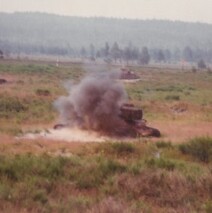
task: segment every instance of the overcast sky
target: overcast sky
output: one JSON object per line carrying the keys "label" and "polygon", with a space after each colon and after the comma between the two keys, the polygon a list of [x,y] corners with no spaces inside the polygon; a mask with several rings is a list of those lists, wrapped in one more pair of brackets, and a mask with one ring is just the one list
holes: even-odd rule
{"label": "overcast sky", "polygon": [[109,17],[147,19],[166,19],[186,21],[197,22],[195,21],[203,22],[212,23],[212,0],[0,0],[0,11],[3,12],[26,11],[36,11],[52,13],[64,15],[79,16],[100,16]]}

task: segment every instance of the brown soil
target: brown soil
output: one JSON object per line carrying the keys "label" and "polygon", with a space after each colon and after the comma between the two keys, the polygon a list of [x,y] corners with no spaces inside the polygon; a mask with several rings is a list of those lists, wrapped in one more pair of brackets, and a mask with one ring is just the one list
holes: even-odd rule
{"label": "brown soil", "polygon": [[160,130],[163,139],[169,141],[178,143],[185,142],[185,141],[195,137],[209,136],[212,137],[212,123],[210,122],[200,121],[192,123],[186,123],[182,121],[175,122],[173,121],[167,121],[161,122],[163,121],[152,122],[149,126],[153,126]]}
{"label": "brown soil", "polygon": [[[24,139],[18,140],[11,136],[4,135],[0,135],[1,139],[0,151],[6,153],[14,154],[29,153],[48,153],[54,155],[58,155],[79,154],[86,149],[89,153],[89,149],[92,153],[93,147],[100,143],[87,143],[67,142],[51,140],[43,139],[36,140]],[[191,124],[180,122],[163,121],[158,121],[153,123],[153,122],[148,125],[158,128],[161,132],[162,136],[161,138],[147,138],[145,140],[154,142],[159,140],[170,141],[174,143],[181,143],[185,142],[190,139],[195,137],[208,136],[212,137],[212,122],[207,122],[189,123]]]}

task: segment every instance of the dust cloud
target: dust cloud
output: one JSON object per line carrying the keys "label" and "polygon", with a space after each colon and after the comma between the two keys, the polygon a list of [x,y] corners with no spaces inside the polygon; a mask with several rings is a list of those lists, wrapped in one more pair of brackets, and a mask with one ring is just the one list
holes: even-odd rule
{"label": "dust cloud", "polygon": [[58,130],[50,129],[47,131],[43,131],[39,133],[35,134],[36,133],[28,133],[26,134],[22,137],[18,137],[18,139],[31,139],[29,140],[44,139],[57,141],[74,142],[98,142],[103,142],[108,140],[108,138],[101,136],[99,136],[96,132],[81,130],[77,128],[65,128]]}
{"label": "dust cloud", "polygon": [[61,97],[53,103],[56,109],[57,109],[60,115],[60,122],[66,126],[73,128],[77,128],[85,130],[89,130],[109,135],[117,135],[125,133],[125,123],[120,117],[120,108],[123,103],[127,101],[127,94],[122,84],[117,81],[118,76],[113,71],[108,73],[92,74],[87,76],[81,80],[78,84],[67,83],[65,88],[67,89],[69,95]]}

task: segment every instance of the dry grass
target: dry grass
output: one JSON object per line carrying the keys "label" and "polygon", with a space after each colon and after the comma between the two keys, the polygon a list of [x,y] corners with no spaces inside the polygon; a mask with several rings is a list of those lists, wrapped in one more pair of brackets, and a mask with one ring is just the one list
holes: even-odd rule
{"label": "dry grass", "polygon": [[[0,174],[0,212],[30,212],[34,213],[41,212],[115,212],[180,212],[210,212],[211,208],[212,193],[211,162],[205,163],[197,161],[195,157],[181,153],[178,147],[178,143],[185,143],[191,138],[202,136],[212,136],[212,84],[211,86],[212,76],[205,72],[198,73],[184,72],[177,70],[166,70],[136,67],[134,69],[142,79],[139,83],[125,85],[131,99],[130,101],[143,108],[145,118],[149,121],[149,125],[158,128],[163,136],[159,139],[139,138],[130,142],[122,141],[123,143],[112,141],[105,144],[68,142],[42,139],[29,140],[14,138],[20,133],[32,131],[37,132],[43,129],[51,128],[57,121],[58,114],[50,107],[53,101],[61,95],[66,94],[61,83],[69,77],[77,81],[83,74],[81,65],[65,63],[57,67],[51,62],[15,61],[0,61],[0,77],[6,79],[10,82],[0,86],[0,95],[1,101],[8,97],[12,102],[17,99],[23,104],[28,107],[26,111],[16,112],[10,117],[7,109],[3,112],[5,116],[0,117],[0,153],[1,159],[7,158]],[[29,162],[29,155],[33,158],[33,165],[39,171],[46,168],[50,173],[59,175],[57,180],[44,172],[44,176],[40,176],[29,166],[24,168]],[[10,170],[3,170],[7,167],[18,174],[23,172],[23,177],[15,181],[4,177]],[[168,96],[179,96],[179,100],[166,100]],[[19,169],[15,166],[18,162]],[[48,170],[50,165],[53,170]],[[171,143],[167,145],[167,141]]]}
{"label": "dry grass", "polygon": [[91,209],[86,212],[89,213],[109,213],[107,212],[114,213],[121,213],[119,212],[126,213],[131,213],[136,212],[129,208],[123,201],[119,200],[116,199],[112,197],[110,197],[103,199],[101,202],[96,205]]}
{"label": "dry grass", "polygon": [[133,177],[125,174],[119,177],[117,184],[120,191],[123,195],[127,197],[129,196],[133,199],[137,200],[139,199],[143,199],[147,202],[151,202],[153,206],[166,207],[174,209],[178,212],[191,212],[194,204],[193,201],[196,200],[195,207],[197,210],[200,206],[200,203],[212,198],[211,197],[212,178],[210,173],[209,174],[191,182],[189,179],[182,175],[178,172],[166,172],[159,170],[156,172],[152,170],[145,170],[138,176]]}
{"label": "dry grass", "polygon": [[[181,160],[165,158],[161,159],[156,158],[154,153],[160,151],[162,156],[170,151],[179,152],[178,159],[181,152],[174,146],[165,146],[158,148],[152,144],[133,144],[137,151],[132,153],[132,149],[128,147],[127,151],[129,158],[123,157],[123,149],[126,154],[126,146],[121,147],[120,143],[116,144],[119,148],[114,148],[114,144],[110,143],[103,146],[101,144],[90,146],[86,145],[82,146],[78,149],[72,150],[72,155],[67,157],[62,155],[56,156],[48,153],[42,154],[38,151],[45,143],[43,142],[35,149],[36,155],[16,153],[16,156],[10,155],[1,156],[0,171],[0,178],[1,182],[0,187],[0,206],[3,212],[13,211],[40,212],[69,212],[72,210],[75,212],[169,212],[203,212],[205,208],[210,208],[209,203],[212,196],[212,180],[210,164],[206,165],[198,163],[192,164],[193,159]],[[51,147],[45,147],[54,153],[53,144]],[[22,150],[28,144],[22,143]],[[150,163],[150,156],[152,159],[155,163]],[[170,161],[173,166],[170,171]],[[141,149],[145,147],[145,152]],[[100,150],[104,150],[103,154]]]}

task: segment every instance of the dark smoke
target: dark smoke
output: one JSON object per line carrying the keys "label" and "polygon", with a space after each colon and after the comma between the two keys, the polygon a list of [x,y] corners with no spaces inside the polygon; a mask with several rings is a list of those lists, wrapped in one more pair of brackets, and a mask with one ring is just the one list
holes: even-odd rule
{"label": "dark smoke", "polygon": [[92,130],[108,134],[122,134],[121,131],[125,131],[126,129],[123,130],[125,124],[119,116],[120,114],[120,107],[127,99],[127,95],[125,90],[123,86],[120,82],[116,81],[114,74],[99,74],[85,77],[79,84],[73,85],[66,85],[67,90],[68,88],[69,95],[65,97],[61,97],[55,102],[55,106],[59,112],[62,123],[71,127],[76,126],[83,129]]}

